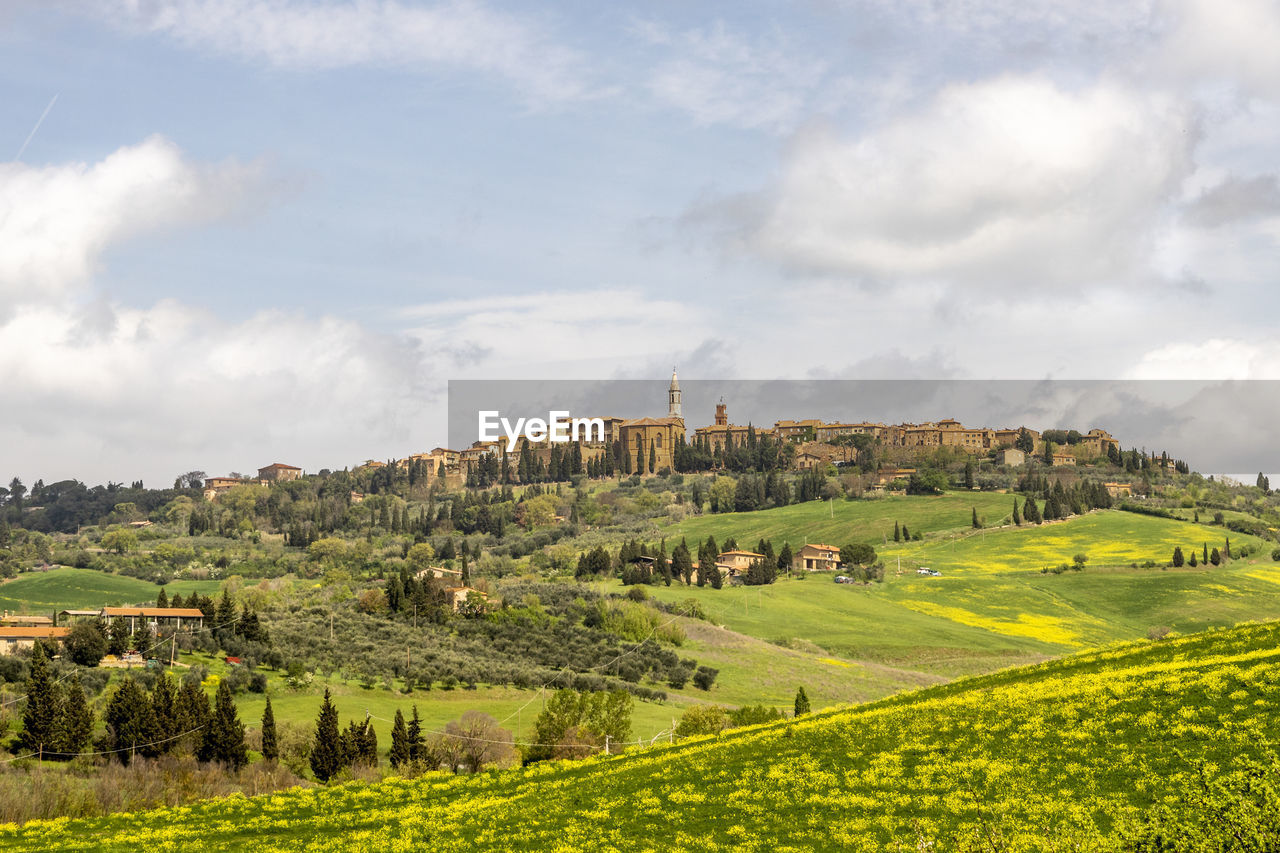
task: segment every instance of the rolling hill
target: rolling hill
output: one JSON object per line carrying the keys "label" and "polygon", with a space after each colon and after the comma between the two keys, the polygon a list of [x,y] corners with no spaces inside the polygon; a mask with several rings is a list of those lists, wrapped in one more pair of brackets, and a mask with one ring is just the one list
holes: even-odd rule
{"label": "rolling hill", "polygon": [[960,681],[860,706],[609,757],[458,777],[438,774],[322,789],[297,789],[258,798],[232,797],[179,808],[81,821],[58,820],[0,827],[0,849],[91,850],[178,849],[288,851],[327,849],[368,850],[892,850],[896,849],[1115,850],[1155,803],[1183,809],[1202,772],[1210,778],[1249,757],[1267,758],[1264,747],[1280,733],[1280,624],[1252,624],[1171,640],[1124,645]]}

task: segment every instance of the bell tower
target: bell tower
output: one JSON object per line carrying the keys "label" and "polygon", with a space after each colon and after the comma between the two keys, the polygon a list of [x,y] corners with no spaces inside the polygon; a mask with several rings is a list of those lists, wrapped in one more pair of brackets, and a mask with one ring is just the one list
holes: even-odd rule
{"label": "bell tower", "polygon": [[668,412],[668,417],[682,418],[681,401],[681,391],[679,385],[675,367],[674,366],[668,393],[668,399],[669,403]]}
{"label": "bell tower", "polygon": [[720,426],[727,426],[728,422],[727,417],[727,408],[722,397],[720,401],[716,406],[715,419],[715,425]]}

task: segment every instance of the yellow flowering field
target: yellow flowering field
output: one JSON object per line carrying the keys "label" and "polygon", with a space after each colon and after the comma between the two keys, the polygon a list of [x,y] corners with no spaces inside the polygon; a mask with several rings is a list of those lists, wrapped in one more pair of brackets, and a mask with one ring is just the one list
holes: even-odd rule
{"label": "yellow flowering field", "polygon": [[271,851],[548,850],[707,851],[1114,850],[1120,830],[1155,803],[1175,801],[1202,759],[1222,769],[1276,741],[1280,695],[1280,623],[1262,623],[1156,642],[1132,643],[961,681],[869,704],[606,758],[455,777],[446,775],[290,791],[257,798],[234,797],[186,807],[82,821],[54,821],[0,827],[0,850],[240,850]]}

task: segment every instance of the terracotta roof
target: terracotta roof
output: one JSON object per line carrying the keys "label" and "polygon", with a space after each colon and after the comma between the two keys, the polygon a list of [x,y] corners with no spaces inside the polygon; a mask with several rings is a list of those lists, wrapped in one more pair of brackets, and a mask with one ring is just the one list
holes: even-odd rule
{"label": "terracotta roof", "polygon": [[659,418],[646,417],[637,419],[627,420],[620,425],[624,427],[633,426],[668,426],[673,425],[677,422],[682,420],[681,418],[669,417]]}
{"label": "terracotta roof", "polygon": [[723,552],[718,556],[722,557],[729,555],[746,556],[756,558],[760,558],[764,556],[763,554],[739,550],[728,551]]}
{"label": "terracotta roof", "polygon": [[154,617],[180,617],[189,618],[204,617],[203,611],[197,608],[168,608],[146,607],[104,607],[102,613],[106,616],[130,616],[135,617],[139,616]]}
{"label": "terracotta roof", "polygon": [[279,469],[302,470],[296,466],[276,462],[259,470],[266,470],[274,468]]}
{"label": "terracotta roof", "polygon": [[59,638],[67,635],[70,629],[65,627],[0,627],[0,639],[24,639],[47,638]]}
{"label": "terracotta roof", "polygon": [[830,550],[839,552],[840,548],[833,546],[822,544],[807,543],[801,548],[809,548]]}
{"label": "terracotta roof", "polygon": [[0,624],[19,625],[29,625],[33,626],[42,625],[51,625],[53,620],[45,616],[13,614],[8,614],[0,619]]}

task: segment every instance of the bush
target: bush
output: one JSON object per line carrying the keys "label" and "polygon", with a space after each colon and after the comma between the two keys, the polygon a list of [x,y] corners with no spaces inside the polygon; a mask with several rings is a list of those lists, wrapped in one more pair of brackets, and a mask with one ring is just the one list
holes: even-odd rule
{"label": "bush", "polygon": [[704,665],[699,665],[694,673],[693,680],[696,687],[705,691],[709,691],[715,680],[718,673],[718,669],[709,667]]}
{"label": "bush", "polygon": [[1271,553],[1271,558],[1275,561],[1280,561],[1280,548],[1275,548]]}
{"label": "bush", "polygon": [[729,718],[724,708],[712,705],[701,705],[688,708],[684,713],[674,731],[675,737],[688,737],[700,735],[717,734],[729,727]]}

